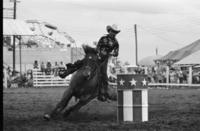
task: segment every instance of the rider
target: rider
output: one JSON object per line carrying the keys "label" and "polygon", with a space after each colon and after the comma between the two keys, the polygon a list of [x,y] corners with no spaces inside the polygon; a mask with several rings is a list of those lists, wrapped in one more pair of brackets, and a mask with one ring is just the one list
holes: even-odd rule
{"label": "rider", "polygon": [[[117,29],[117,25],[113,24],[112,26],[108,25],[107,28],[108,35],[102,36],[98,42],[97,46],[96,48],[98,53],[97,54],[99,57],[99,61],[103,62],[107,62],[108,61],[108,57],[105,56],[111,55],[115,57],[117,57],[118,56],[119,46],[117,39],[114,37],[121,31]],[[101,74],[102,74],[99,80],[99,81],[101,84],[99,87],[98,100],[102,101],[106,101],[106,100],[109,96],[107,92],[108,86],[107,68],[107,65],[103,65],[105,66],[102,66],[100,70],[101,70]],[[68,75],[74,72],[79,69],[83,65],[84,61],[84,59],[76,61],[73,65],[72,63],[66,64],[67,68],[67,70],[63,73],[58,75],[62,78],[64,78]]]}

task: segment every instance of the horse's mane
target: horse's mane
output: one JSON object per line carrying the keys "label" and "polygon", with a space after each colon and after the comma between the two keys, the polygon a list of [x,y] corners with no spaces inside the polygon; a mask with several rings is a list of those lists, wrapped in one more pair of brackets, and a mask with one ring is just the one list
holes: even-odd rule
{"label": "horse's mane", "polygon": [[88,45],[82,45],[84,51],[86,55],[89,54],[96,54],[97,52],[96,48],[91,47]]}

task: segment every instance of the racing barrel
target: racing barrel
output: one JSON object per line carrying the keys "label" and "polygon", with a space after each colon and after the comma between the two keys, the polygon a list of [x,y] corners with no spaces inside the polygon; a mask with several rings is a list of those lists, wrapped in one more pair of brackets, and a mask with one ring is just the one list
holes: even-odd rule
{"label": "racing barrel", "polygon": [[118,74],[117,77],[117,82],[118,102],[118,114],[117,116],[118,122],[141,122],[148,121],[148,87],[147,76],[142,74]]}

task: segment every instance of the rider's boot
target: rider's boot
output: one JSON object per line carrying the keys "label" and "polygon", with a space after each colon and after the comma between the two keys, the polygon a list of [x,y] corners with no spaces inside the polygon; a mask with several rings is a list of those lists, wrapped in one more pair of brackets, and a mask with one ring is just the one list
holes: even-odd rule
{"label": "rider's boot", "polygon": [[[107,96],[109,96],[105,87],[101,89],[100,88],[99,93],[97,99],[103,102],[107,101],[107,98],[110,98]],[[105,86],[105,85],[104,84],[104,86]]]}
{"label": "rider's boot", "polygon": [[99,94],[97,98],[98,100],[103,102],[107,101],[107,99],[102,93],[101,95]]}

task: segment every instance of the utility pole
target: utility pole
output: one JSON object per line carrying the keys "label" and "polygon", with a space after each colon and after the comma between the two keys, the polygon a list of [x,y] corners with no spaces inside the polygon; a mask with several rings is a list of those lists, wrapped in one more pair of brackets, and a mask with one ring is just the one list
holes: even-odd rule
{"label": "utility pole", "polygon": [[16,6],[17,0],[14,0],[14,15],[13,13],[14,19],[16,19]]}
{"label": "utility pole", "polygon": [[19,36],[19,53],[20,65],[20,75],[22,75],[22,65],[21,52],[21,36]]}
{"label": "utility pole", "polygon": [[15,35],[13,35],[13,75],[15,75]]}
{"label": "utility pole", "polygon": [[135,58],[136,62],[137,67],[138,65],[138,52],[137,39],[137,25],[135,23],[134,27],[135,33],[135,52],[136,60]]}
{"label": "utility pole", "polygon": [[[14,34],[13,39],[13,75],[15,75],[15,40],[16,36]],[[16,14],[17,4],[17,0],[12,1],[14,2],[14,8],[13,6],[14,10],[13,15],[13,19],[16,19]]]}

